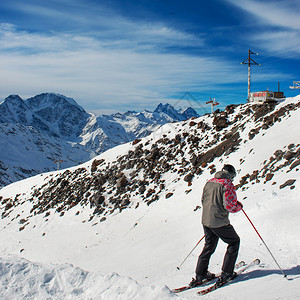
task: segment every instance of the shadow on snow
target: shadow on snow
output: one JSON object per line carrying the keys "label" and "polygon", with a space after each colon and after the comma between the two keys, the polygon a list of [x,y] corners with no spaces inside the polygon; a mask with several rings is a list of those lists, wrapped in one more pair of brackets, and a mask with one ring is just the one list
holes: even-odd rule
{"label": "shadow on snow", "polygon": [[[234,281],[236,282],[240,282],[255,278],[260,278],[276,274],[281,275],[283,275],[281,271],[279,270],[274,270],[258,269],[260,270],[256,270],[243,274],[242,274]],[[300,278],[300,267],[299,265],[289,269],[283,270],[283,272],[287,275],[287,279],[289,280],[293,280],[299,278]]]}

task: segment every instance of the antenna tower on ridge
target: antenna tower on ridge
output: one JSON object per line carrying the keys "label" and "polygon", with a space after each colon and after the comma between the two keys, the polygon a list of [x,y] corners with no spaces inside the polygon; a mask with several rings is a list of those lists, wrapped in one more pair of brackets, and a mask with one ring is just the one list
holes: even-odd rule
{"label": "antenna tower on ridge", "polygon": [[248,58],[241,63],[242,64],[247,64],[248,66],[248,98],[247,98],[249,102],[250,97],[250,93],[251,79],[251,65],[262,65],[257,63],[251,58],[251,55],[258,55],[258,53],[256,53],[252,52],[249,48],[248,53]]}

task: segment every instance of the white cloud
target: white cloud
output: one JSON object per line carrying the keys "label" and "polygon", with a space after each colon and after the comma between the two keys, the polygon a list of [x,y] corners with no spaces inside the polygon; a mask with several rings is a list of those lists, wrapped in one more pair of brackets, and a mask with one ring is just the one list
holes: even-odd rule
{"label": "white cloud", "polygon": [[262,22],[277,26],[283,27],[295,30],[300,30],[299,14],[300,10],[300,5],[298,0],[284,0],[286,1],[278,0],[265,1],[251,0],[238,0],[240,1],[232,0],[225,0],[232,4],[252,14],[258,18]]}
{"label": "white cloud", "polygon": [[300,23],[299,19],[300,11],[300,2],[295,0],[287,0],[283,1],[279,0],[262,1],[254,0],[241,0],[237,1],[233,0],[225,0],[256,17],[256,23],[252,18],[252,25],[248,20],[248,38],[252,45],[257,45],[257,48],[265,50],[267,52],[271,53],[275,56],[277,55],[283,58],[287,58],[294,55],[299,55],[300,51]]}
{"label": "white cloud", "polygon": [[300,32],[295,31],[283,30],[279,30],[277,31],[267,31],[259,33],[252,37],[252,38],[259,46],[267,51],[272,51],[274,55],[277,55],[283,58],[287,58],[298,57],[300,53]]}
{"label": "white cloud", "polygon": [[[1,90],[2,98],[12,93],[17,93],[24,97],[28,97],[39,92],[52,91],[61,93],[75,98],[84,100],[92,106],[106,106],[116,103],[124,106],[139,102],[142,107],[147,107],[147,102],[159,101],[163,98],[179,91],[191,90],[202,87],[207,89],[210,80],[214,80],[217,73],[221,75],[220,64],[213,59],[208,57],[201,58],[182,54],[174,54],[160,53],[154,37],[158,35],[158,43],[170,42],[176,44],[194,37],[166,28],[161,28],[157,25],[140,27],[133,41],[105,41],[91,37],[67,34],[42,34],[19,31],[13,26],[8,24],[1,24],[0,29],[0,63],[3,71],[0,76],[1,81],[5,87]],[[152,40],[147,48],[140,45],[145,37]],[[224,76],[223,81],[230,81],[230,76]],[[222,63],[221,69],[229,68]]]}
{"label": "white cloud", "polygon": [[[44,18],[47,22],[49,27],[55,28],[59,31],[63,31],[67,32],[71,27],[74,33],[74,29],[82,35],[91,36],[102,42],[102,45],[125,48],[125,47],[136,48],[143,50],[148,50],[154,47],[161,49],[165,47],[176,46],[187,46],[192,44],[195,46],[204,46],[204,38],[189,33],[171,28],[162,22],[132,20],[121,15],[109,7],[101,3],[96,4],[89,1],[73,0],[57,1],[53,0],[39,3],[21,2],[12,0],[12,9],[20,11],[36,19]],[[57,28],[57,23],[62,26]],[[33,20],[29,20],[29,25],[32,21]],[[43,22],[40,27],[43,28]]]}
{"label": "white cloud", "polygon": [[[42,92],[52,91],[72,97],[88,110],[117,108],[134,109],[152,107],[167,98],[182,92],[202,92],[221,89],[225,84],[244,82],[246,77],[243,67],[227,62],[223,58],[219,59],[207,56],[197,56],[161,51],[162,47],[195,44],[203,45],[203,41],[195,36],[169,28],[160,24],[141,23],[139,27],[128,21],[124,22],[130,30],[126,30],[122,37],[117,37],[118,29],[111,28],[110,33],[114,32],[110,38],[107,32],[94,33],[82,35],[78,34],[54,33],[49,34],[33,33],[24,30],[20,31],[14,26],[9,24],[0,24],[0,62],[2,70],[0,77],[2,84],[1,94],[2,98],[14,93],[26,98]],[[271,75],[269,74],[265,74],[265,78]]]}

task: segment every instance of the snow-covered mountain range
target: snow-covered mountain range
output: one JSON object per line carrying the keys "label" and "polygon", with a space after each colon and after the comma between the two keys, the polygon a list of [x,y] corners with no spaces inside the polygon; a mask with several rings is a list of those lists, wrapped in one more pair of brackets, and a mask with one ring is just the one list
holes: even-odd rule
{"label": "snow-covered mountain range", "polygon": [[[241,239],[239,259],[249,262],[258,257],[263,263],[239,277],[231,284],[206,296],[206,299],[298,299],[300,282],[299,198],[300,186],[300,132],[297,125],[300,121],[300,95],[277,104],[254,104],[230,105],[223,111],[186,121],[166,124],[147,136],[113,148],[79,166],[40,175],[8,185],[0,190],[0,207],[2,215],[0,222],[0,293],[7,299],[40,299],[173,299],[198,299],[194,289],[175,296],[169,289],[184,285],[191,280],[202,245],[197,248],[178,271],[177,267],[203,235],[201,223],[201,193],[205,182],[226,163],[234,165],[238,173],[235,182],[238,198],[285,273],[287,280],[283,275],[243,213],[231,214],[230,219]],[[210,271],[220,272],[226,245],[221,242],[211,260]]]}
{"label": "snow-covered mountain range", "polygon": [[98,116],[88,113],[71,98],[52,93],[44,93],[23,101],[18,95],[12,95],[6,98],[0,105],[0,186],[40,173],[55,169],[59,161],[62,168],[73,166],[86,161],[110,148],[147,135],[163,124],[170,122],[179,121],[198,116],[195,110],[189,108],[184,111],[178,111],[169,104],[160,104],[154,112],[130,112]]}

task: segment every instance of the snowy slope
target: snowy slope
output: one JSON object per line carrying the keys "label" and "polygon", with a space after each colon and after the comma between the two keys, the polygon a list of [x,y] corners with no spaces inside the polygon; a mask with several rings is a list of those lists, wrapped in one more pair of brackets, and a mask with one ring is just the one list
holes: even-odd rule
{"label": "snowy slope", "polygon": [[[193,275],[201,244],[178,272],[177,267],[202,236],[200,198],[204,183],[226,162],[236,166],[238,173],[236,180],[238,199],[244,203],[244,208],[290,280],[284,278],[268,252],[242,212],[231,215],[231,221],[241,238],[241,246],[238,259],[248,262],[257,257],[262,261],[261,266],[250,270],[231,284],[204,297],[208,299],[298,299],[300,294],[299,188],[300,150],[300,134],[297,126],[300,120],[300,95],[275,106],[251,106],[247,104],[229,107],[221,114],[205,116],[189,121],[163,125],[159,130],[140,140],[113,148],[81,166],[36,176],[10,185],[0,190],[2,218],[0,222],[0,265],[0,294],[6,299],[137,299],[199,299],[193,290],[174,296],[169,289],[188,283]],[[221,241],[211,261],[211,271],[219,272],[226,246]]]}
{"label": "snowy slope", "polygon": [[36,174],[44,172],[48,172],[57,168],[56,160],[63,160],[60,164],[60,168],[64,168],[73,166],[88,160],[95,156],[89,149],[79,144],[67,142],[61,139],[42,133],[38,130],[30,126],[25,126],[19,123],[13,124],[0,123],[0,147],[1,151],[0,162],[0,186],[4,186],[9,184],[13,181],[17,181]]}

